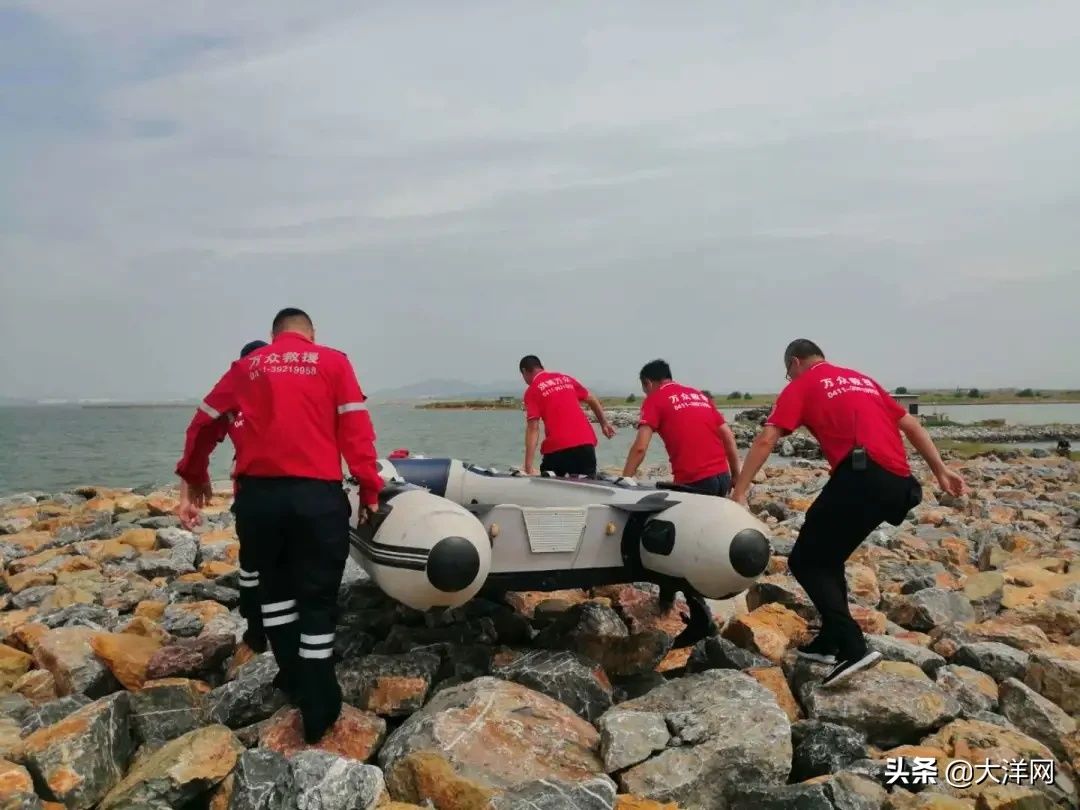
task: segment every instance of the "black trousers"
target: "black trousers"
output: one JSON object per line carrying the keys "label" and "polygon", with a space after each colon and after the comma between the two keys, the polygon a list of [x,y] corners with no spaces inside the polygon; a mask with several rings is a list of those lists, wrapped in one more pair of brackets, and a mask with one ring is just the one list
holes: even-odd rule
{"label": "black trousers", "polygon": [[[240,597],[239,612],[247,624],[243,639],[256,652],[265,648],[265,635],[262,623],[261,608],[259,597],[259,568],[256,553],[256,538],[251,534],[242,536],[238,526],[237,535],[240,542],[238,583]],[[236,514],[236,504],[235,499],[230,511]]]}
{"label": "black trousers", "polygon": [[584,476],[592,478],[596,478],[597,466],[595,447],[587,444],[568,448],[550,453],[543,456],[540,467],[541,474],[550,472],[559,477],[572,476]]}
{"label": "black trousers", "polygon": [[899,526],[909,510],[922,501],[921,487],[916,479],[891,473],[868,459],[865,470],[854,470],[850,458],[841,463],[810,508],[788,560],[789,570],[804,589],[821,615],[820,638],[831,643],[841,661],[859,658],[866,654],[866,642],[861,630],[850,614],[844,563],[870,533],[884,522]]}
{"label": "black trousers", "polygon": [[306,736],[316,738],[338,718],[342,695],[334,672],[333,651],[337,612],[337,598],[347,556],[350,507],[341,483],[309,479],[244,477],[240,480],[236,505],[237,531],[242,546],[253,548],[257,567],[254,572],[245,565],[244,571],[257,574],[262,623],[280,671],[279,683],[302,711]]}
{"label": "black trousers", "polygon": [[702,494],[726,497],[732,488],[732,482],[730,473],[724,473],[712,476],[690,483],[679,485],[685,488]]}

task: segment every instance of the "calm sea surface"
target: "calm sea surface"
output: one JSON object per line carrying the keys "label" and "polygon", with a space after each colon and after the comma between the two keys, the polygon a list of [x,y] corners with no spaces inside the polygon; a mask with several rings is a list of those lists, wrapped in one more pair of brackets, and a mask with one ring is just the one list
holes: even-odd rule
{"label": "calm sea surface", "polygon": [[[0,494],[30,490],[57,491],[87,483],[121,487],[175,482],[172,471],[182,449],[185,428],[193,412],[190,407],[83,408],[64,405],[20,408],[0,408]],[[523,415],[518,411],[439,411],[390,404],[371,407],[378,437],[377,449],[383,456],[399,446],[431,456],[451,456],[482,464],[520,465],[523,452]],[[1045,405],[925,406],[923,412],[940,411],[961,422],[1003,418],[1013,424],[1080,423],[1080,404]],[[613,440],[599,439],[598,456],[601,466],[622,465],[635,432],[623,428]],[[214,478],[227,478],[233,450],[227,440],[211,459]],[[647,463],[661,463],[667,460],[660,442],[654,440]],[[725,409],[725,414],[731,419],[740,409]]]}

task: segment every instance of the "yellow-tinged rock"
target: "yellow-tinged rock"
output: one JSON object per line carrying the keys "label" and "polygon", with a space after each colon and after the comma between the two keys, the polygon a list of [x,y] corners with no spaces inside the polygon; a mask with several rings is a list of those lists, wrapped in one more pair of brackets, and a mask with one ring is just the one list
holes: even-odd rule
{"label": "yellow-tinged rock", "polygon": [[29,570],[20,574],[12,575],[7,575],[4,577],[6,585],[10,591],[17,594],[29,588],[33,587],[53,585],[56,580],[55,574],[49,571]]}
{"label": "yellow-tinged rock", "polygon": [[50,702],[58,698],[55,679],[50,671],[42,669],[34,669],[29,671],[18,680],[12,687],[12,691],[21,695],[34,704],[39,705]]}
{"label": "yellow-tinged rock", "polygon": [[147,666],[152,656],[163,644],[156,638],[138,635],[133,633],[103,633],[91,638],[91,646],[94,652],[105,664],[121,684],[129,690],[139,689],[145,683]]}
{"label": "yellow-tinged rock", "polygon": [[125,634],[132,634],[154,639],[163,645],[169,643],[172,639],[171,635],[151,619],[139,616],[135,616],[125,624],[117,629],[117,632]]}
{"label": "yellow-tinged rock", "polygon": [[810,635],[808,623],[796,613],[776,603],[769,603],[759,607],[747,614],[734,618],[723,631],[723,637],[744,648],[762,655],[775,663],[780,663],[787,649],[808,642]]}
{"label": "yellow-tinged rock", "polygon": [[494,790],[478,782],[459,776],[447,760],[437,754],[429,752],[416,752],[395,762],[385,775],[387,787],[392,798],[401,801],[416,803],[431,801],[438,808],[457,810],[487,810],[491,799],[496,795]]}
{"label": "yellow-tinged rock", "polygon": [[167,606],[164,602],[149,600],[145,600],[137,604],[134,613],[135,617],[147,619],[153,621],[157,621],[161,619]]}
{"label": "yellow-tinged rock", "polygon": [[145,552],[155,550],[157,545],[156,534],[152,529],[139,529],[129,530],[115,538],[116,541],[130,546],[141,552]]}
{"label": "yellow-tinged rock", "polygon": [[0,691],[11,690],[13,686],[30,668],[33,662],[32,657],[26,653],[0,643]]}
{"label": "yellow-tinged rock", "polygon": [[794,723],[802,718],[802,710],[795,698],[781,668],[777,667],[748,668],[745,672],[774,694],[778,704],[788,716],[789,720]]}
{"label": "yellow-tinged rock", "polygon": [[220,561],[210,561],[205,563],[200,567],[199,572],[205,577],[209,579],[214,579],[235,573],[239,570],[238,567],[229,563]]}
{"label": "yellow-tinged rock", "polygon": [[30,608],[23,610],[19,610],[7,611],[0,613],[0,640],[6,643],[13,634],[22,627],[32,622],[33,618],[38,612],[36,608]]}
{"label": "yellow-tinged rock", "polygon": [[614,806],[614,810],[680,810],[680,806],[675,803],[663,803],[635,796],[624,794],[616,796],[616,801]]}
{"label": "yellow-tinged rock", "polygon": [[193,731],[167,743],[161,748],[138,761],[121,782],[108,794],[100,805],[100,810],[115,810],[136,805],[151,798],[171,806],[181,806],[206,793],[225,779],[232,771],[244,748],[230,729],[222,725],[213,725]]}
{"label": "yellow-tinged rock", "polygon": [[916,665],[907,662],[886,660],[881,662],[876,666],[883,671],[892,673],[902,677],[929,682],[932,681],[921,668]]}
{"label": "yellow-tinged rock", "polygon": [[9,761],[0,759],[0,801],[20,793],[34,795],[35,791],[32,779],[28,771],[23,767]]}

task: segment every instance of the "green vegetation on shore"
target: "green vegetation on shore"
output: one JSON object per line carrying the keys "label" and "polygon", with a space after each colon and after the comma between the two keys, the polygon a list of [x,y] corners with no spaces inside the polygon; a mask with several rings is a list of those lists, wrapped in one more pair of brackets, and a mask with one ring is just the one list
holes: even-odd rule
{"label": "green vegetation on shore", "polygon": [[[901,386],[894,393],[918,395],[920,406],[935,405],[979,405],[1080,403],[1080,390],[1057,390],[1007,389],[983,391],[975,388],[948,390],[941,389],[927,390],[911,389]],[[415,406],[422,409],[477,410],[520,410],[523,406],[520,397],[502,397],[494,399],[436,400],[422,403]],[[726,395],[711,394],[717,407],[728,408],[768,407],[774,403],[777,394],[757,394],[746,392],[734,391]],[[639,406],[642,396],[632,393],[624,397],[602,397],[601,401],[606,410],[630,409]]]}

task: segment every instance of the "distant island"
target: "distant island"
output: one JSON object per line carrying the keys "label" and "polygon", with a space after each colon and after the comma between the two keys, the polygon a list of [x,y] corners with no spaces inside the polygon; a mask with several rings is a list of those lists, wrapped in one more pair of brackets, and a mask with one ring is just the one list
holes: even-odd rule
{"label": "distant island", "polygon": [[[1020,389],[1003,389],[983,390],[971,388],[943,389],[911,389],[901,386],[891,392],[897,395],[918,395],[920,405],[987,405],[1022,404],[1063,404],[1080,403],[1080,390]],[[500,396],[488,398],[447,398],[422,402],[414,406],[420,409],[443,410],[521,410],[523,406],[520,396]],[[777,393],[765,394],[737,391],[722,395],[705,391],[719,408],[769,407],[775,401]],[[642,394],[632,393],[622,397],[605,396],[600,399],[606,409],[637,407],[642,399]]]}

